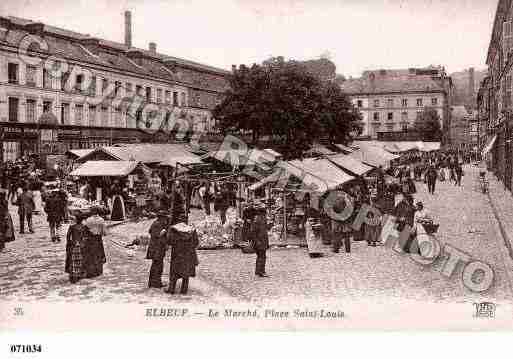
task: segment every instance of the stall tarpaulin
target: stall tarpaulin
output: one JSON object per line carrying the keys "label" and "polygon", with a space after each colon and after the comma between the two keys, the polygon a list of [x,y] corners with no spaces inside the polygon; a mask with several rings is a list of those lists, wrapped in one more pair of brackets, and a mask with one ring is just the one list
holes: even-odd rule
{"label": "stall tarpaulin", "polygon": [[336,188],[354,179],[354,177],[349,175],[327,159],[321,158],[310,158],[302,160],[297,160],[286,162],[281,162],[277,164],[288,173],[301,180],[307,190],[308,189],[322,193]]}
{"label": "stall tarpaulin", "polygon": [[369,166],[358,160],[348,155],[340,154],[336,155],[327,157],[330,161],[334,163],[338,166],[352,173],[360,176],[364,174],[373,170],[373,167]]}
{"label": "stall tarpaulin", "polygon": [[151,170],[142,163],[134,161],[87,161],[70,173],[71,176],[86,177],[122,177],[127,176],[139,168],[146,174],[150,174]]}
{"label": "stall tarpaulin", "polygon": [[389,167],[391,161],[400,157],[400,156],[392,154],[379,147],[359,143],[359,150],[356,151],[350,154],[353,158],[372,166],[377,167],[381,166],[385,168]]}

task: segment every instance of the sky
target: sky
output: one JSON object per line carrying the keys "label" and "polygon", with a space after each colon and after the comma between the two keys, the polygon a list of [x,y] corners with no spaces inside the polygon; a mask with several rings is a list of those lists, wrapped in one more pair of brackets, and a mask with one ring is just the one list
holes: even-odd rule
{"label": "sky", "polygon": [[133,46],[148,48],[149,42],[155,42],[159,52],[200,62],[229,70],[231,65],[260,63],[271,56],[283,56],[288,59],[307,60],[326,55],[336,64],[338,73],[358,78],[364,70],[384,68],[401,68],[442,65],[450,72],[460,71],[470,67],[486,69],[485,60],[498,0],[165,0],[0,0],[0,15],[18,16],[113,41],[124,42],[124,10],[132,10]]}

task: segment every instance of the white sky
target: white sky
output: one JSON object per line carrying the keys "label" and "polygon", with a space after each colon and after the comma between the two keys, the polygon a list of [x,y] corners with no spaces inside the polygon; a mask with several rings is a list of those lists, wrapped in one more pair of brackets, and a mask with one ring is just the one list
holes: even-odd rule
{"label": "white sky", "polygon": [[0,15],[13,15],[119,42],[124,42],[124,10],[132,10],[133,46],[147,48],[150,41],[156,42],[160,52],[228,69],[234,64],[259,62],[271,56],[282,56],[299,60],[317,58],[323,53],[330,52],[332,61],[337,65],[337,72],[345,75],[359,76],[365,69],[386,68],[401,68],[441,63],[450,72],[462,70],[469,67],[484,68],[493,19],[498,0],[239,0],[39,0],[0,0]]}

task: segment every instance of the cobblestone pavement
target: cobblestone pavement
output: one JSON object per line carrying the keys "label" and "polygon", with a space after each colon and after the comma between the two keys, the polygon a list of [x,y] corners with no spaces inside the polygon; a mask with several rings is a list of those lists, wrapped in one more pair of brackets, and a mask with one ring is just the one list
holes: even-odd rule
{"label": "cobblestone pavement", "polygon": [[354,301],[359,299],[386,300],[415,300],[437,302],[473,302],[487,300],[498,302],[511,299],[510,275],[512,268],[508,263],[505,247],[486,196],[474,189],[474,184],[477,173],[477,168],[466,167],[462,187],[457,187],[447,182],[438,182],[436,195],[428,195],[425,183],[417,183],[418,192],[415,196],[416,200],[421,200],[440,224],[438,239],[468,253],[474,258],[482,260],[492,265],[495,272],[495,284],[485,293],[479,294],[471,292],[461,282],[461,268],[449,279],[439,273],[440,265],[425,267],[418,265],[406,256],[397,254],[387,247],[369,247],[363,242],[354,243],[351,253],[329,254],[324,258],[310,259],[305,249],[275,249],[268,252],[268,271],[271,277],[256,279],[253,273],[255,256],[244,254],[237,250],[229,250],[213,252],[200,252],[200,271],[207,277],[241,298],[252,300],[271,299],[299,303],[306,301],[337,298]]}
{"label": "cobblestone pavement", "polygon": [[[36,301],[40,300],[74,302],[103,302],[110,301],[136,303],[185,303],[189,302],[200,303],[212,303],[223,299],[227,296],[219,289],[210,285],[199,277],[191,279],[189,294],[171,296],[158,289],[147,289],[148,274],[151,261],[144,259],[145,251],[130,251],[115,244],[111,235],[104,238],[107,262],[104,266],[104,274],[100,277],[82,280],[77,284],[71,284],[64,270],[65,250],[65,240],[57,244],[50,242],[45,215],[34,216],[35,234],[16,234],[16,241],[7,244],[6,248],[0,255],[0,300],[21,301]],[[16,229],[18,218],[17,213],[13,207],[11,211]],[[169,268],[167,264],[163,278],[166,283]]]}
{"label": "cobblestone pavement", "polygon": [[[255,255],[243,254],[238,250],[199,251],[199,276],[191,281],[190,295],[170,297],[161,290],[146,288],[150,261],[144,260],[144,250],[131,251],[115,244],[127,241],[119,231],[105,239],[107,258],[103,277],[81,281],[78,285],[70,284],[64,270],[64,241],[56,245],[49,241],[44,215],[35,218],[36,234],[17,235],[16,242],[8,243],[6,250],[0,254],[0,300],[32,301],[37,300],[64,301],[152,303],[210,303],[238,300],[247,301],[275,301],[296,303],[343,299],[352,301],[365,300],[380,301],[413,300],[437,302],[473,302],[487,300],[498,302],[509,301],[512,295],[510,277],[512,268],[504,242],[494,218],[487,196],[474,189],[478,168],[467,167],[461,188],[445,182],[438,183],[435,196],[428,195],[424,184],[418,182],[416,200],[422,200],[440,224],[439,237],[442,242],[450,244],[492,265],[495,272],[495,283],[489,291],[483,294],[472,293],[461,282],[461,267],[449,280],[439,273],[440,265],[432,267],[420,266],[404,255],[397,254],[387,247],[369,247],[363,242],[353,242],[352,253],[328,254],[324,258],[310,259],[305,249],[273,249],[268,252],[268,268],[271,278],[254,278]],[[13,220],[17,221],[17,214],[13,213]]]}

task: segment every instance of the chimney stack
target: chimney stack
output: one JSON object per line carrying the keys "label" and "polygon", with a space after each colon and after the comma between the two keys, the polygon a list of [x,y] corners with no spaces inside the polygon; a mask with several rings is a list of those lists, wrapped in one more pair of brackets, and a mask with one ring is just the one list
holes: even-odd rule
{"label": "chimney stack", "polygon": [[125,11],[125,45],[130,48],[132,47],[132,37],[131,12],[129,11]]}
{"label": "chimney stack", "polygon": [[153,53],[154,54],[156,54],[157,50],[156,51],[157,47],[157,46],[155,42],[150,42],[149,45],[149,51]]}

